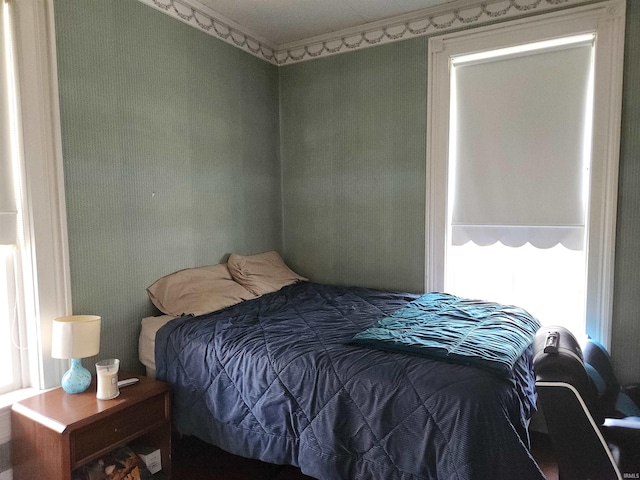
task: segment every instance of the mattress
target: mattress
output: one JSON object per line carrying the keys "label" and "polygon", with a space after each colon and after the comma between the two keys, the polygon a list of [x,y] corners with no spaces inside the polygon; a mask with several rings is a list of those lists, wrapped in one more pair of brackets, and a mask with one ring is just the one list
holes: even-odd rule
{"label": "mattress", "polygon": [[146,369],[147,377],[155,378],[156,365],[155,362],[155,341],[158,330],[176,317],[168,315],[144,317],[141,323],[141,331],[139,337],[138,349],[139,359]]}

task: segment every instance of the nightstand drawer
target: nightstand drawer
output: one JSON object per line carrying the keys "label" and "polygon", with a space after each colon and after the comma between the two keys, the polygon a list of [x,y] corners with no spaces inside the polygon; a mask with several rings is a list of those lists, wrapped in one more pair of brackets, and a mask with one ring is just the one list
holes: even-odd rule
{"label": "nightstand drawer", "polygon": [[72,447],[71,458],[72,468],[85,463],[90,457],[112,448],[114,444],[127,441],[131,438],[140,434],[140,432],[167,418],[165,401],[166,395],[159,395],[149,400],[95,422],[88,426],[73,433],[71,443]]}

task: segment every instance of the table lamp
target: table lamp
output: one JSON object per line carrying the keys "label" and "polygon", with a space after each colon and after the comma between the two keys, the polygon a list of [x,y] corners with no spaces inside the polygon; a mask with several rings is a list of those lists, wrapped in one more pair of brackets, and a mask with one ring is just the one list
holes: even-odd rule
{"label": "table lamp", "polygon": [[61,385],[65,392],[73,394],[83,392],[89,387],[91,380],[91,373],[81,365],[81,358],[91,357],[98,354],[100,343],[100,333],[101,317],[92,315],[73,315],[57,318],[53,321],[52,342],[52,349],[51,354],[53,358],[67,359],[71,360],[70,368],[62,377]]}

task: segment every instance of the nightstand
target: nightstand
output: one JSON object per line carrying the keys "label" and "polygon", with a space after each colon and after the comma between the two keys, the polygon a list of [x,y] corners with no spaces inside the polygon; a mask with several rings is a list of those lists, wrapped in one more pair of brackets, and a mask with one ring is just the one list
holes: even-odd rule
{"label": "nightstand", "polygon": [[[111,400],[96,400],[95,375],[92,384],[86,392],[79,394],[69,394],[58,388],[13,404],[11,415],[12,427],[12,463],[14,480],[32,480],[46,475],[47,480],[70,480],[72,470],[99,458],[106,453],[137,440],[161,450],[162,471],[157,474],[159,478],[171,478],[171,444],[170,389],[168,384],[140,376],[137,384],[121,388],[119,397]],[[119,380],[133,377],[121,371]]]}

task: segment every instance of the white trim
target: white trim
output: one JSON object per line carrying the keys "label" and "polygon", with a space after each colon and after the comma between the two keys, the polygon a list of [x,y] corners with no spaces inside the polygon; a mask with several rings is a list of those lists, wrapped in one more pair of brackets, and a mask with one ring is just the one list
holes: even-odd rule
{"label": "white trim", "polygon": [[442,37],[433,37],[429,40],[427,92],[427,126],[426,138],[427,142],[427,183],[425,231],[425,291],[444,291],[444,279],[446,246],[446,236],[441,233],[447,222],[448,159],[449,147],[449,119],[440,119],[440,112],[449,112],[450,94],[450,82],[441,80],[449,78],[449,65],[434,61],[434,56],[443,53],[445,47]]}
{"label": "white trim", "polygon": [[35,272],[31,278],[24,278],[26,291],[33,291],[33,297],[25,300],[31,386],[45,388],[57,385],[65,367],[63,363],[50,357],[52,320],[71,313],[71,294],[62,155],[53,8],[53,0],[23,0],[13,2],[19,108],[21,119],[19,123],[24,171],[25,221],[26,254],[23,258],[26,268]]}
{"label": "white trim", "polygon": [[285,65],[407,39],[482,25],[491,22],[551,11],[590,3],[593,0],[461,0],[363,25],[280,45],[263,38],[195,0],[137,0],[143,3],[268,62],[277,65]]}
{"label": "white trim", "polygon": [[557,387],[569,389],[575,396],[579,402],[582,408],[584,413],[591,425],[593,430],[596,434],[607,456],[617,475],[618,479],[622,480],[622,476],[609,448],[606,442],[581,396],[575,387],[565,382],[541,381],[536,381],[536,388],[541,387]]}
{"label": "white trim", "polygon": [[[592,177],[602,179],[601,183],[596,182],[592,185],[590,212],[590,234],[587,297],[587,330],[608,349],[610,345],[613,295],[613,279],[620,131],[625,4],[622,0],[608,1],[500,24],[429,38],[428,72],[427,169],[429,190],[427,196],[425,290],[430,291],[444,289],[444,274],[447,200],[446,196],[449,131],[449,64],[451,56],[482,51],[503,46],[542,40],[564,35],[598,32],[595,46],[596,90],[594,108],[592,159]],[[602,230],[592,230],[599,224]]]}
{"label": "white trim", "polygon": [[[598,295],[587,295],[587,328],[592,328],[599,341],[610,351],[612,326],[615,250],[621,125],[624,51],[625,2],[609,2],[605,5],[606,13],[600,19],[598,26],[598,37],[596,45],[596,73],[595,84],[609,87],[604,91],[600,91],[594,98],[594,119],[592,151],[592,157],[606,159],[600,163],[592,163],[592,177],[602,178],[604,183],[592,185],[592,189],[601,200],[597,208],[590,207],[589,223],[598,222],[604,225],[604,230],[598,235],[591,235],[589,248],[597,251],[598,255],[589,255],[588,271],[596,276],[591,287]],[[606,72],[610,77],[602,79],[598,76],[602,72]]]}

